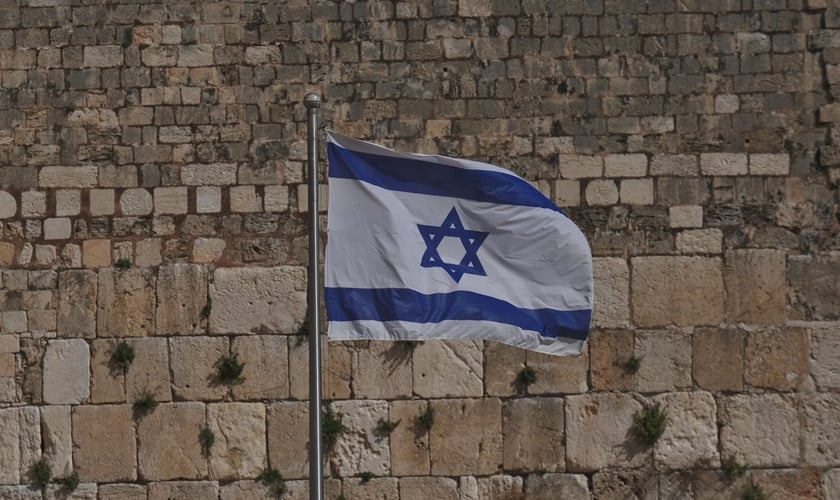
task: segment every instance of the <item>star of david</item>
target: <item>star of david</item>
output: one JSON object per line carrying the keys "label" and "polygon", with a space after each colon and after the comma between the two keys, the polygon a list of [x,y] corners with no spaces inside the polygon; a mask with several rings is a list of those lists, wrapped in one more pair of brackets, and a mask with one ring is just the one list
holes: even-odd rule
{"label": "star of david", "polygon": [[[489,233],[487,232],[469,230],[465,229],[454,206],[440,226],[433,226],[416,224],[426,245],[426,249],[421,260],[421,266],[428,268],[439,267],[445,270],[457,284],[465,273],[482,276],[487,275],[477,255],[478,250]],[[438,247],[445,237],[459,238],[465,250],[465,254],[458,264],[444,262],[439,253]]]}

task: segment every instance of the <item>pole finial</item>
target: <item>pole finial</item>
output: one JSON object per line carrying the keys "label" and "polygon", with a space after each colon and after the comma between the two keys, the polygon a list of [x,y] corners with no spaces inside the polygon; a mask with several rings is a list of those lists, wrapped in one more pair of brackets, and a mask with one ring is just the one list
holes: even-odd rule
{"label": "pole finial", "polygon": [[307,93],[304,98],[304,104],[308,109],[312,109],[319,108],[321,103],[321,98],[319,94],[315,93]]}

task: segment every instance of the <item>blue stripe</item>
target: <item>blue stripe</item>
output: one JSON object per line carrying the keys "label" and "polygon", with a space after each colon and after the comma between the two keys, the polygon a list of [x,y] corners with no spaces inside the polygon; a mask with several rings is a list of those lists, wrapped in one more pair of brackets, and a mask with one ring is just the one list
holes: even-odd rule
{"label": "blue stripe", "polygon": [[493,203],[545,208],[561,213],[565,213],[535,188],[520,178],[500,172],[485,170],[472,170],[445,165],[416,158],[394,157],[352,151],[328,141],[327,149],[330,177],[360,180],[389,190],[441,196]]}
{"label": "blue stripe", "polygon": [[502,300],[472,292],[459,291],[426,295],[410,289],[398,288],[371,289],[326,287],[325,292],[327,312],[330,321],[354,321],[363,320],[386,321],[406,321],[420,323],[434,323],[446,320],[478,320],[496,322],[538,332],[543,336],[552,338],[563,337],[584,340],[588,337],[591,310],[562,311],[547,309],[522,309]]}

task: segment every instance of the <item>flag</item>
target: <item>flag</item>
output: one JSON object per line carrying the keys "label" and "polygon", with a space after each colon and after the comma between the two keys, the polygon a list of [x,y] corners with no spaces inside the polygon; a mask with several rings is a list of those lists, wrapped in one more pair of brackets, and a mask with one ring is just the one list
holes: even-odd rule
{"label": "flag", "polygon": [[486,339],[550,354],[579,355],[588,337],[592,306],[592,268],[590,247],[580,230],[558,207],[522,178],[503,168],[480,162],[434,155],[401,153],[366,141],[358,140],[327,131],[329,178],[328,232],[325,267],[325,292],[329,338],[339,340]]}

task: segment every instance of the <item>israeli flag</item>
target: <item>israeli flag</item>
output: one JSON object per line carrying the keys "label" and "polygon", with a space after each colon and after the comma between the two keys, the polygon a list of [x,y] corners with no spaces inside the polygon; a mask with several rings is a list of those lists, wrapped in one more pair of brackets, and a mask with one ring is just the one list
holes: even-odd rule
{"label": "israeli flag", "polygon": [[507,170],[489,164],[441,156],[399,153],[378,145],[328,132],[329,196],[325,291],[329,337],[338,340],[376,339],[381,340],[474,339],[490,340],[541,352],[560,355],[580,355],[587,341],[592,307],[592,268],[590,247],[580,230],[559,208],[526,181]]}

